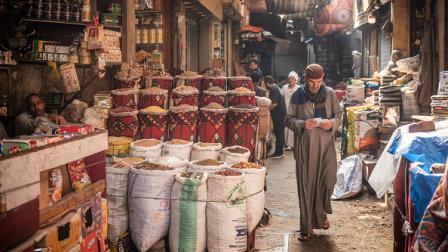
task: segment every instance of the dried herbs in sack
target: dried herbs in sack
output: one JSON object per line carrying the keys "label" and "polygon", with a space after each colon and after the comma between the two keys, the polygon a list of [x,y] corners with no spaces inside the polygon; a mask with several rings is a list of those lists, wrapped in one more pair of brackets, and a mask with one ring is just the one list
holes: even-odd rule
{"label": "dried herbs in sack", "polygon": [[257,132],[259,120],[258,119],[258,107],[231,107],[229,110],[229,121],[227,135],[227,145],[239,145],[245,147],[249,149],[251,153],[249,160],[253,160],[255,147],[257,143]]}
{"label": "dried herbs in sack", "polygon": [[175,86],[177,87],[184,86],[188,86],[193,87],[199,90],[201,89],[202,79],[202,75],[198,75],[197,73],[193,72],[187,72],[189,71],[185,72],[180,75],[175,76],[175,82],[176,82]]}
{"label": "dried herbs in sack", "polygon": [[205,107],[210,104],[212,103],[216,103],[221,105],[222,106],[226,106],[226,102],[227,92],[218,87],[213,87],[204,91],[201,97],[200,105],[201,107]]}
{"label": "dried herbs in sack", "polygon": [[175,88],[171,93],[171,106],[177,106],[185,104],[188,105],[194,106],[198,106],[199,104],[199,90],[193,87],[187,86],[182,86]]}
{"label": "dried herbs in sack", "polygon": [[224,108],[220,109],[213,109],[208,107],[200,108],[199,122],[198,129],[198,141],[206,143],[221,143],[224,147],[226,144],[227,119],[228,109]]}
{"label": "dried herbs in sack", "polygon": [[209,175],[207,182],[207,205],[206,209],[207,215],[207,250],[210,252],[223,252],[246,251],[247,245],[247,215],[246,192],[246,187],[243,174],[239,172],[234,172],[222,171],[217,174],[213,173]]}
{"label": "dried herbs in sack", "polygon": [[222,144],[220,143],[207,143],[197,142],[199,143],[194,143],[192,149],[191,158],[189,158],[193,161],[203,159],[212,159],[219,160],[220,153],[222,148]]}
{"label": "dried herbs in sack", "polygon": [[128,196],[129,218],[129,222],[132,240],[140,251],[147,251],[155,244],[162,239],[168,234],[170,222],[170,207],[171,191],[177,171],[166,166],[149,163],[144,163],[130,169],[129,176]]}
{"label": "dried herbs in sack", "polygon": [[183,172],[176,175],[174,185],[171,194],[171,213],[169,235],[169,245],[171,251],[193,251],[201,252],[206,250],[206,212],[207,190],[206,182],[207,178],[206,174],[200,173],[195,173]]}
{"label": "dried herbs in sack", "polygon": [[179,139],[173,139],[169,141],[163,143],[163,148],[162,155],[165,156],[172,156],[180,158],[182,160],[190,160],[190,158],[193,142]]}
{"label": "dried herbs in sack", "polygon": [[227,147],[221,150],[220,156],[220,160],[225,162],[229,165],[231,165],[242,162],[248,162],[249,158],[251,154],[250,150],[246,148],[241,146],[236,145],[234,146]]}
{"label": "dried herbs in sack", "polygon": [[168,74],[158,75],[151,75],[147,77],[146,78],[145,82],[146,84],[146,88],[154,87],[158,87],[166,90],[171,91],[173,87],[173,78],[167,73]]}
{"label": "dried herbs in sack", "polygon": [[222,161],[218,161],[214,159],[203,159],[201,160],[191,161],[188,165],[187,171],[192,172],[209,172],[209,173],[218,171],[223,169],[227,167],[226,163]]}
{"label": "dried herbs in sack", "polygon": [[128,88],[121,88],[123,89],[119,89],[113,90],[111,91],[112,97],[112,104],[114,108],[121,107],[128,107],[137,108],[138,100],[138,95],[139,91],[138,89]]}
{"label": "dried herbs in sack", "polygon": [[213,87],[218,87],[224,90],[226,90],[226,86],[227,78],[224,76],[205,76],[204,74],[202,81],[202,90],[206,90]]}
{"label": "dried herbs in sack", "polygon": [[243,87],[241,87],[234,90],[232,90],[228,91],[229,102],[229,106],[234,106],[245,105],[256,106],[256,99],[255,92]]}
{"label": "dried herbs in sack", "polygon": [[170,108],[169,119],[169,135],[170,139],[180,139],[193,142],[196,140],[197,130],[197,125],[199,114],[197,106],[183,105]]}
{"label": "dried herbs in sack", "polygon": [[137,134],[138,129],[139,125],[138,117],[137,116],[138,112],[136,109],[124,107],[118,107],[120,108],[111,109],[109,112],[109,136],[113,136],[124,137],[134,138]]}
{"label": "dried herbs in sack", "polygon": [[227,80],[227,84],[228,90],[233,90],[237,88],[242,87],[246,88],[252,91],[254,91],[254,85],[250,77],[243,76],[240,76],[236,77],[228,77]]}
{"label": "dried herbs in sack", "polygon": [[163,89],[155,87],[151,88],[147,88],[147,89],[140,90],[139,94],[138,103],[138,107],[139,109],[143,109],[152,106],[157,106],[163,108],[167,108],[168,102],[168,91],[164,89]]}
{"label": "dried herbs in sack", "polygon": [[247,191],[247,204],[248,232],[251,233],[255,229],[262,217],[264,211],[265,199],[265,195],[264,191],[265,185],[266,169],[263,165],[256,163],[242,162],[230,166],[230,170],[234,171],[243,172]]}
{"label": "dried herbs in sack", "polygon": [[143,139],[151,139],[151,138],[164,141],[164,140],[168,139],[168,111],[156,106],[153,106],[146,108],[139,111],[139,137]]}

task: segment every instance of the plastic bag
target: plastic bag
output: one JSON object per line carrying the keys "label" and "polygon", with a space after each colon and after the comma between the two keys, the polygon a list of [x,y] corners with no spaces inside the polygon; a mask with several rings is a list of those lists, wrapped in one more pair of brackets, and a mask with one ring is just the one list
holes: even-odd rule
{"label": "plastic bag", "polygon": [[348,157],[341,161],[341,165],[337,172],[337,180],[331,199],[337,200],[338,199],[344,199],[352,197],[358,194],[362,189],[362,158],[358,155],[353,155]]}
{"label": "plastic bag", "polygon": [[82,101],[76,99],[72,101],[72,103],[67,106],[62,113],[65,119],[72,123],[79,123],[83,119],[85,110],[88,108],[88,104]]}

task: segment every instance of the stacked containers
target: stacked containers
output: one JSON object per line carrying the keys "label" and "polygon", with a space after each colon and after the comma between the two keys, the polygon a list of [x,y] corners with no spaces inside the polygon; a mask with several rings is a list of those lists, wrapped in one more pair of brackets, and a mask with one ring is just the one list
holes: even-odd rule
{"label": "stacked containers", "polygon": [[135,108],[123,107],[112,109],[109,112],[109,136],[113,136],[134,138],[137,134],[138,129],[139,125],[137,116],[138,112]]}
{"label": "stacked containers", "polygon": [[202,76],[191,73],[189,73],[182,75],[178,75],[175,77],[176,81],[176,87],[185,86],[190,86],[195,88],[199,90],[201,89],[202,80]]}
{"label": "stacked containers", "polygon": [[252,107],[248,106],[247,108],[241,107],[229,107],[229,123],[227,133],[227,146],[239,145],[247,148],[251,151],[251,155],[250,160],[252,160],[254,156],[253,154],[255,149],[257,139],[258,119],[258,115],[259,107]]}
{"label": "stacked containers", "polygon": [[168,98],[168,90],[163,89],[155,87],[151,87],[153,88],[149,88],[141,90],[140,90],[139,94],[138,105],[139,109],[143,109],[152,106],[157,106],[163,108],[167,108]]}
{"label": "stacked containers", "polygon": [[158,87],[166,90],[171,91],[172,89],[173,78],[168,74],[164,75],[154,76],[151,76],[147,77],[146,81],[146,88],[154,87]]}
{"label": "stacked containers", "polygon": [[169,117],[169,127],[170,139],[180,139],[188,141],[196,141],[197,128],[198,116],[199,114],[197,106],[192,106],[184,104],[185,105],[175,106],[170,108]]}
{"label": "stacked containers", "polygon": [[199,91],[197,88],[188,86],[179,86],[172,91],[171,100],[172,107],[173,106],[177,106],[185,104],[193,106],[198,106],[199,104]]}
{"label": "stacked containers", "polygon": [[206,90],[213,87],[218,87],[224,90],[226,90],[226,77],[222,76],[203,76],[202,83],[202,90]]}
{"label": "stacked containers", "polygon": [[240,87],[244,87],[252,91],[254,90],[254,85],[250,77],[240,76],[236,77],[229,77],[227,78],[227,82],[228,90],[232,90]]}
{"label": "stacked containers", "polygon": [[198,141],[206,143],[220,143],[224,146],[226,146],[226,132],[228,109],[226,108],[218,109],[204,107],[200,109],[198,132]]}
{"label": "stacked containers", "polygon": [[138,104],[138,95],[139,91],[138,89],[128,88],[121,88],[123,89],[119,89],[113,90],[111,91],[112,95],[112,103],[114,108],[123,107],[127,107],[136,108]]}
{"label": "stacked containers", "polygon": [[226,106],[226,102],[227,92],[222,89],[218,87],[212,87],[205,91],[203,91],[203,93],[201,97],[200,102],[201,107],[205,107],[211,103],[217,103],[223,106]]}
{"label": "stacked containers", "polygon": [[150,108],[139,110],[139,138],[144,139],[151,139],[151,138],[160,140],[164,140],[168,139],[168,111],[160,108],[161,107],[148,107]]}

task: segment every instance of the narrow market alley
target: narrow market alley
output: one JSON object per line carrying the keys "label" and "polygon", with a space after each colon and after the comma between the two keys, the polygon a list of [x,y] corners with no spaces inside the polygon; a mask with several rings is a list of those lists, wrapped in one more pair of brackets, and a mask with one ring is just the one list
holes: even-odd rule
{"label": "narrow market alley", "polygon": [[272,217],[269,225],[257,230],[256,251],[289,251],[293,252],[304,251],[311,252],[316,251],[360,251],[361,247],[363,251],[393,251],[392,213],[382,201],[370,195],[365,191],[357,197],[348,200],[332,201],[334,214],[330,215],[331,228],[327,231],[316,230],[316,235],[310,242],[299,242],[295,234],[299,227],[299,207],[297,195],[295,168],[292,152],[288,152],[285,159],[268,159],[266,164],[268,168],[266,199],[266,207],[271,213]]}

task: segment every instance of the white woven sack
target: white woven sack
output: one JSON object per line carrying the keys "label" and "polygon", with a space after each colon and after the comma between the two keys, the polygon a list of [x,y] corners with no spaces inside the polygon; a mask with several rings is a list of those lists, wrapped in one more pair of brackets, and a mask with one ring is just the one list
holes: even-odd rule
{"label": "white woven sack", "polygon": [[246,197],[246,188],[243,175],[239,176],[222,176],[214,174],[210,174],[207,183],[207,205],[206,209],[207,215],[207,248],[209,252],[223,252],[246,251],[247,245],[247,220]]}
{"label": "white woven sack", "polygon": [[226,168],[227,166],[227,164],[225,162],[221,161],[219,161],[221,164],[217,166],[207,166],[195,164],[200,160],[195,160],[197,161],[191,161],[188,165],[187,171],[190,172],[206,172],[210,173],[218,171]]}
{"label": "white woven sack", "polygon": [[174,178],[177,172],[176,170],[161,171],[159,170],[146,170],[131,168],[129,174],[128,198],[129,216],[129,223],[132,239],[134,243],[140,251],[146,251],[168,234],[170,221],[170,206],[171,190],[174,183]]}
{"label": "white woven sack", "polygon": [[222,144],[218,143],[212,145],[211,143],[209,146],[200,146],[200,143],[194,143],[192,147],[191,157],[190,160],[192,161],[204,159],[212,159],[219,160],[220,152],[222,148]]}
{"label": "white woven sack", "polygon": [[[160,140],[159,144],[150,147],[136,146],[135,143],[147,139],[142,139],[130,143],[129,156],[134,157],[152,158],[156,158],[161,156],[162,152],[162,143]],[[148,140],[153,140],[158,141],[155,139],[150,139]]]}
{"label": "white woven sack", "polygon": [[183,160],[177,157],[173,156],[160,156],[162,157],[155,158],[151,158],[147,159],[147,161],[159,164],[162,164],[174,169],[178,171],[179,172],[184,171],[187,169],[188,165],[188,160]]}
{"label": "white woven sack", "polygon": [[190,142],[186,144],[172,144],[169,142],[163,142],[162,156],[174,156],[179,158],[183,160],[190,160],[190,158],[193,142]]}
{"label": "white woven sack", "polygon": [[[225,162],[229,165],[231,165],[242,162],[248,162],[250,155],[250,150],[244,147],[235,145],[237,146],[235,146],[227,147],[221,150],[220,159],[220,160]],[[227,150],[231,149],[233,148],[241,148],[247,150],[247,152],[242,154],[236,153],[232,153]]]}

